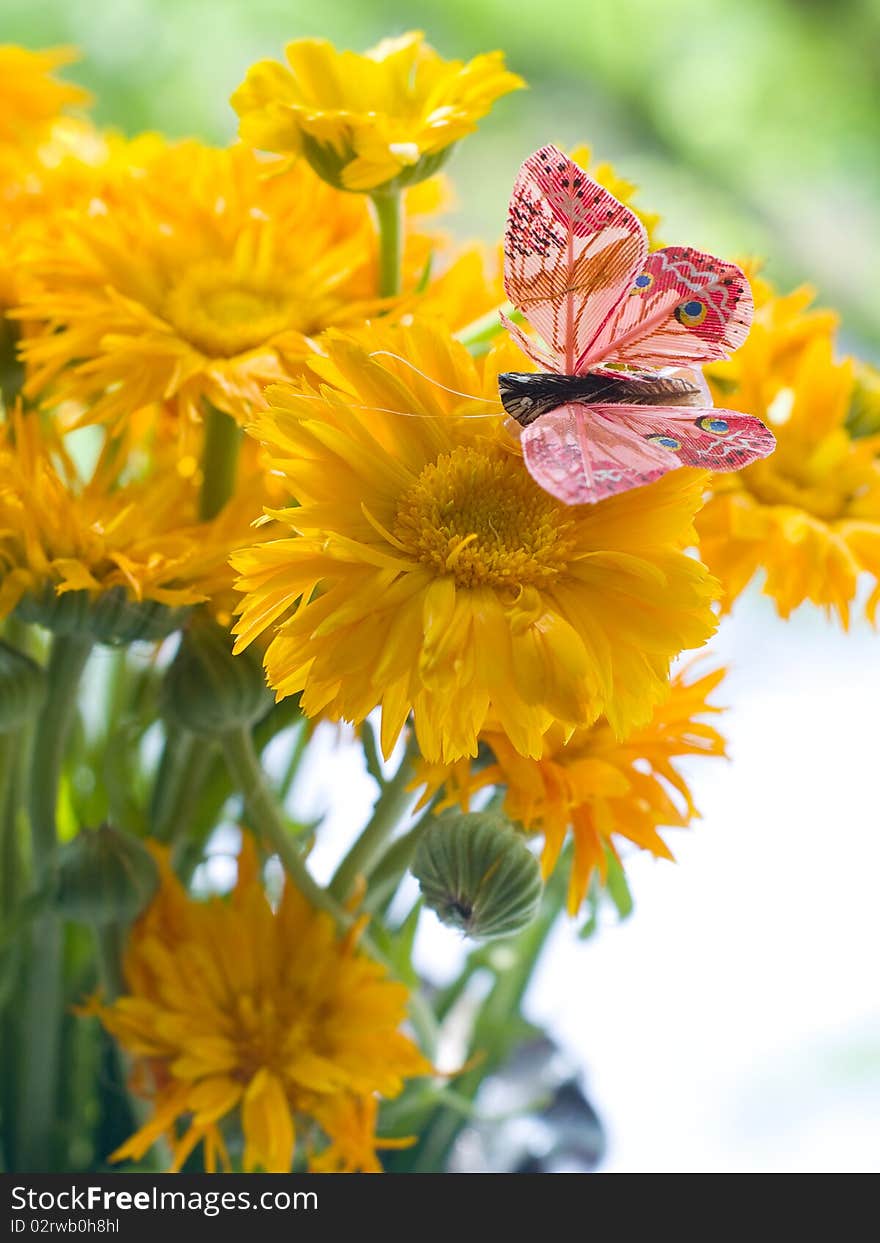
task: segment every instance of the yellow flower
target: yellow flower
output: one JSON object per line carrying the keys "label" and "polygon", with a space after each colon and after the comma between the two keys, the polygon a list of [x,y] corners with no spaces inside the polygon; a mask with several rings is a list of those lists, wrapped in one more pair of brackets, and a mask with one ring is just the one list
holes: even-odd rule
{"label": "yellow flower", "polygon": [[123,965],[128,992],[108,1007],[93,1001],[88,1007],[140,1065],[136,1083],[154,1085],[153,1116],[110,1159],[138,1161],[162,1135],[170,1137],[175,1171],[201,1142],[207,1171],[230,1164],[220,1122],[237,1116],[243,1136],[242,1167],[247,1172],[289,1173],[299,1147],[298,1128],[316,1150],[319,1127],[330,1147],[312,1159],[317,1169],[377,1169],[376,1147],[395,1145],[375,1140],[375,1100],[397,1096],[408,1077],[430,1074],[431,1067],[400,1029],[406,1013],[407,988],[387,978],[385,969],[356,950],[355,937],[338,938],[330,916],[313,909],[289,882],[275,911],[265,897],[254,842],[245,834],[239,859],[237,884],[230,898],[199,902],[188,897],[173,873],[166,852],[156,849],[162,872],[161,889],[132,931]]}
{"label": "yellow flower", "polygon": [[[724,607],[728,608],[760,569],[766,573],[765,589],[784,618],[807,599],[837,616],[846,628],[860,573],[880,579],[880,465],[877,460],[878,437],[853,439],[846,424],[856,390],[853,361],[835,361],[829,316],[807,311],[809,291],[799,291],[784,298],[771,298],[761,307],[748,341],[730,361],[706,372],[719,404],[756,414],[771,426],[778,440],[773,456],[738,473],[713,479],[713,495],[698,519],[701,554],[725,588]],[[873,619],[880,597],[880,586],[868,601],[868,616]]]}
{"label": "yellow flower", "polygon": [[113,193],[112,187],[122,170],[140,170],[163,144],[156,136],[146,135],[131,141],[97,129],[87,120],[63,117],[53,122],[28,148],[18,149],[0,146],[0,308],[11,308],[24,298],[28,266],[24,259],[33,244],[54,233],[57,239],[64,235],[62,222],[69,211],[88,211],[89,204]]}
{"label": "yellow flower", "polygon": [[[226,562],[230,550],[242,541],[265,498],[259,475],[246,481],[235,501],[211,522],[198,521],[198,474],[184,475],[168,448],[153,456],[112,441],[100,452],[93,470],[78,468],[71,443],[37,415],[15,412],[0,436],[0,618],[23,603],[35,618],[73,616],[61,602],[72,594],[69,606],[109,599],[140,606],[149,602],[175,608],[211,599],[224,608],[231,578]],[[81,442],[76,454],[82,458],[84,447]]]}
{"label": "yellow flower", "polygon": [[763,410],[770,405],[781,387],[792,383],[806,348],[814,340],[832,338],[838,326],[838,316],[830,309],[812,306],[816,291],[808,285],[802,285],[787,294],[779,294],[770,282],[761,276],[759,264],[746,262],[741,265],[748,275],[755,303],[755,318],[747,342],[728,360],[712,364],[708,376],[719,399],[740,388],[747,369],[751,395]]}
{"label": "yellow flower", "polygon": [[418,294],[412,293],[402,300],[400,318],[405,321],[407,313],[416,313],[420,319],[435,317],[454,330],[463,329],[487,313],[504,305],[504,296],[500,250],[495,252],[479,245],[471,245],[461,250]]}
{"label": "yellow flower", "polygon": [[270,60],[254,64],[230,101],[239,116],[241,137],[253,146],[272,152],[304,155],[325,179],[349,191],[373,191],[411,184],[435,172],[453,144],[471,131],[497,98],[524,85],[520,78],[506,70],[501,52],[481,55],[469,62],[446,61],[424,41],[422,32],[413,32],[385,41],[362,55],[347,51],[340,52],[324,39],[298,39],[285,47],[289,68]]}
{"label": "yellow flower", "polygon": [[301,504],[273,515],[290,528],[290,536],[234,555],[243,594],[238,650],[268,629],[273,635],[264,663],[279,698],[302,691],[303,711],[360,723],[375,706],[382,705],[382,744],[387,755],[411,711],[425,758],[450,761],[472,753],[490,712],[498,718],[517,750],[537,757],[546,731],[556,719],[571,727],[587,725],[603,711],[621,732],[646,719],[665,691],[669,662],[680,650],[702,644],[715,627],[710,605],[715,586],[700,563],[685,554],[706,475],[681,470],[654,484],[593,506],[565,507],[534,484],[498,411],[497,374],[527,366],[521,354],[506,342],[478,361],[437,325],[419,322],[401,330],[376,323],[364,334],[327,334],[326,357],[311,364],[325,381],[320,394],[282,385],[269,391],[270,409],[257,415],[251,428]]}
{"label": "yellow flower", "polygon": [[542,867],[545,877],[553,871],[569,831],[573,837],[574,851],[568,898],[569,913],[577,913],[596,870],[604,882],[609,850],[617,855],[614,838],[622,838],[660,858],[674,858],[658,830],[667,827],[685,827],[699,815],[685,780],[672,761],[687,755],[725,756],[725,742],[715,728],[701,719],[721,710],[707,701],[724,676],[723,668],[689,682],[680,674],[673,678],[668,698],[656,708],[650,722],[619,740],[605,719],[571,734],[556,724],[545,735],[541,755],[533,760],[519,755],[503,731],[490,728],[480,736],[494,757],[487,767],[473,769],[467,761],[447,768],[423,766],[419,780],[427,783],[426,798],[445,785],[446,795],[441,807],[457,802],[467,811],[474,792],[489,786],[506,786],[505,811],[528,830],[544,834]]}
{"label": "yellow flower", "polygon": [[303,165],[274,178],[266,176],[266,164],[245,148],[214,150],[183,142],[150,158],[144,177],[135,169],[85,212],[72,213],[64,222],[64,231],[36,249],[31,268],[38,287],[20,313],[43,327],[28,340],[24,352],[30,375],[28,391],[89,404],[84,420],[115,423],[154,401],[174,402],[183,418],[200,419],[205,400],[243,421],[262,400],[263,385],[287,377],[292,364],[310,350],[308,338],[330,324],[363,318],[362,298],[369,293],[374,229],[365,205],[324,185]]}
{"label": "yellow flower", "polygon": [[[52,403],[68,399],[83,405],[82,421],[118,424],[149,403],[163,401],[178,413],[182,432],[201,420],[206,401],[242,422],[263,403],[263,386],[294,374],[314,348],[312,338],[331,325],[361,323],[377,302],[377,231],[366,201],[332,190],[302,164],[282,170],[243,147],[215,151],[190,142],[167,146],[145,137],[131,151],[131,162],[90,197],[87,209],[66,214],[62,226],[34,241],[25,269],[30,291],[18,315],[29,324],[23,352],[28,369],[27,393]],[[407,288],[413,290],[431,254],[431,237],[410,229],[405,259]],[[409,310],[413,294],[401,302],[401,311]],[[414,213],[421,217],[422,202],[414,202]],[[443,308],[441,292],[433,305]]]}
{"label": "yellow flower", "polygon": [[90,100],[89,93],[77,86],[56,79],[53,75],[58,68],[77,59],[76,51],[68,48],[32,51],[16,45],[0,44],[0,144],[24,147],[69,106],[85,106]]}

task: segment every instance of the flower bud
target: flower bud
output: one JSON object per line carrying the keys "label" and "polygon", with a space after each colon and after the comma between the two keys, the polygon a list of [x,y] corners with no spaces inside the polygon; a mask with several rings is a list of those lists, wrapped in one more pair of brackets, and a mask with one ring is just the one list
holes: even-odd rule
{"label": "flower bud", "polygon": [[96,595],[86,590],[71,591],[58,594],[50,582],[41,592],[26,595],[18,604],[15,614],[23,621],[40,625],[59,635],[79,634],[108,645],[124,645],[138,640],[155,641],[164,638],[180,627],[190,612],[190,608],[172,608],[152,600],[139,601],[130,599],[124,587],[114,587]]}
{"label": "flower bud", "polygon": [[147,847],[137,838],[105,824],[96,830],[85,829],[60,849],[57,867],[57,884],[54,903],[57,911],[67,919],[99,925],[116,922],[129,922],[139,914],[151,899],[159,884],[158,865]]}
{"label": "flower bud", "polygon": [[180,646],[166,674],[163,689],[163,711],[169,721],[195,734],[217,736],[242,727],[250,727],[270,709],[273,699],[267,687],[258,649],[250,648],[236,657],[232,653],[232,641],[228,632],[211,620],[199,617],[182,635]]}
{"label": "flower bud", "polygon": [[483,812],[470,814],[447,813],[428,828],[419,842],[412,870],[419,883],[424,900],[444,924],[461,929],[468,936],[482,939],[510,935],[525,927],[534,918],[541,898],[542,886],[539,864],[521,836],[500,812]]}
{"label": "flower bud", "polygon": [[45,694],[45,674],[43,669],[29,657],[0,639],[0,734],[17,730],[36,714]]}

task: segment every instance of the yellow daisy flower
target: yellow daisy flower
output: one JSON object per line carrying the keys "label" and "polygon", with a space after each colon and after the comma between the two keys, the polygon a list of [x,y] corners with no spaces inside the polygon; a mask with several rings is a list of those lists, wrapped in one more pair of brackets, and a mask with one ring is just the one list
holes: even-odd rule
{"label": "yellow daisy flower", "polygon": [[103,199],[65,219],[63,233],[36,249],[31,267],[37,288],[19,314],[43,326],[25,344],[30,393],[90,403],[85,419],[115,423],[154,401],[175,402],[183,418],[201,419],[205,400],[241,421],[261,402],[263,385],[287,377],[292,363],[310,350],[308,337],[333,323],[364,318],[360,302],[369,289],[374,247],[372,222],[364,205],[325,186],[304,165],[277,177],[266,176],[266,164],[245,148],[215,151],[189,141],[164,149],[150,160],[144,177],[135,169]]}
{"label": "yellow daisy flower", "polygon": [[[398,317],[406,323],[409,315],[417,314],[420,319],[435,317],[455,331],[468,327],[476,319],[502,306],[504,302],[501,249],[493,250],[481,245],[471,245],[450,256],[450,261],[418,294],[412,293],[401,301]],[[498,324],[501,332],[501,322],[499,317]]]}
{"label": "yellow daisy flower", "polygon": [[377,323],[361,334],[328,333],[325,357],[311,364],[325,382],[317,392],[277,385],[250,427],[301,504],[274,514],[291,536],[241,551],[232,558],[243,594],[237,650],[269,629],[266,672],[279,697],[302,692],[303,711],[360,723],[375,706],[382,705],[382,744],[387,755],[412,710],[421,751],[428,759],[450,761],[475,752],[478,736],[490,714],[499,720],[518,752],[538,757],[549,725],[586,726],[604,711],[619,732],[644,721],[665,691],[669,662],[682,649],[701,645],[714,630],[713,583],[701,563],[685,554],[705,480],[704,473],[679,470],[654,484],[593,506],[565,507],[534,484],[499,413],[497,374],[528,365],[506,341],[485,358],[475,359],[439,325],[424,322],[398,329]]}
{"label": "yellow daisy flower", "polygon": [[[852,438],[847,423],[856,389],[853,361],[835,361],[828,316],[806,311],[810,294],[799,291],[783,299],[770,298],[760,309],[748,341],[730,361],[706,371],[719,404],[756,414],[771,426],[778,441],[774,455],[737,473],[713,478],[713,495],[698,518],[701,554],[725,589],[723,606],[728,609],[760,569],[766,574],[764,592],[773,598],[779,616],[786,617],[807,599],[837,616],[846,628],[860,573],[880,579],[880,465],[877,460],[878,437]],[[880,586],[868,602],[868,615],[873,619],[880,597]]]}
{"label": "yellow daisy flower", "polygon": [[163,143],[153,134],[130,140],[99,130],[86,120],[63,117],[53,122],[37,140],[22,150],[0,145],[0,308],[11,309],[24,299],[28,269],[25,257],[33,245],[54,232],[56,238],[64,237],[62,221],[71,210],[86,211],[92,202],[112,194],[112,188],[122,169],[141,171]]}
{"label": "yellow daisy flower", "polygon": [[0,145],[24,147],[67,108],[85,106],[91,101],[88,92],[77,86],[54,78],[55,70],[78,59],[75,49],[66,48],[32,51],[16,45],[2,44],[0,48]]}
{"label": "yellow daisy flower", "polygon": [[[284,171],[243,147],[215,151],[193,142],[155,148],[146,140],[132,154],[132,165],[90,198],[89,209],[64,216],[63,226],[33,245],[26,268],[30,292],[18,314],[30,326],[23,352],[29,376],[26,392],[50,402],[72,400],[84,406],[82,421],[117,424],[148,403],[162,401],[176,409],[183,429],[201,420],[206,401],[243,423],[262,402],[264,386],[295,374],[314,348],[312,338],[331,325],[359,323],[378,306],[378,239],[367,202],[327,187],[303,163]],[[412,203],[419,229],[410,229],[405,257],[406,288],[414,291],[431,257],[433,239],[423,232],[423,201]],[[400,303],[400,313],[411,310],[412,293]]]}
{"label": "yellow daisy flower", "polygon": [[266,497],[259,474],[249,477],[234,500],[211,522],[198,522],[199,474],[183,475],[169,447],[152,456],[111,443],[100,453],[93,471],[83,471],[75,462],[69,442],[35,413],[14,412],[0,435],[0,618],[19,607],[28,618],[60,626],[83,623],[135,629],[131,637],[151,635],[154,621],[160,631],[164,615],[157,605],[175,609],[208,600],[227,608],[231,576],[227,561],[230,550],[254,534],[249,525]]}
{"label": "yellow daisy flower", "polygon": [[545,735],[540,757],[530,759],[520,755],[502,730],[489,728],[480,736],[493,758],[487,766],[474,769],[468,760],[449,767],[423,765],[418,778],[427,785],[423,801],[445,786],[446,794],[440,806],[458,804],[468,811],[473,793],[490,786],[506,786],[504,807],[509,816],[530,831],[543,833],[542,869],[546,878],[553,871],[568,833],[573,836],[574,852],[568,897],[569,913],[576,914],[586,896],[594,871],[605,881],[609,850],[617,855],[614,838],[622,838],[657,857],[674,858],[658,829],[685,826],[699,816],[687,784],[673,761],[688,755],[725,756],[725,742],[716,729],[700,718],[722,711],[707,700],[725,675],[721,668],[690,682],[681,673],[672,679],[669,696],[655,710],[650,722],[619,740],[604,718],[591,727],[570,733],[557,723]]}
{"label": "yellow daisy flower", "polygon": [[345,190],[365,192],[403,187],[435,172],[454,143],[474,129],[498,97],[525,85],[518,76],[507,71],[500,51],[481,55],[467,63],[445,60],[426,43],[421,31],[386,40],[363,54],[337,50],[325,39],[299,39],[286,46],[287,67],[270,59],[253,65],[230,101],[239,116],[241,138],[256,148],[280,153],[305,155],[322,177]]}
{"label": "yellow daisy flower", "polygon": [[[287,1173],[300,1149],[298,1129],[314,1153],[312,1166],[337,1170],[377,1170],[376,1147],[395,1145],[375,1139],[376,1099],[399,1095],[407,1078],[431,1073],[431,1066],[400,1028],[406,1016],[407,989],[388,978],[384,968],[357,951],[354,937],[338,938],[330,916],[312,908],[289,882],[275,911],[264,894],[254,842],[245,834],[238,863],[238,882],[229,899],[191,900],[173,874],[166,852],[155,849],[162,876],[160,891],[131,931],[123,967],[128,992],[108,1007],[94,1000],[88,1008],[139,1064],[135,1083],[146,1093],[153,1084],[153,1116],[110,1159],[139,1161],[162,1136],[170,1137],[175,1171],[202,1142],[207,1172],[231,1165],[220,1123],[237,1117],[243,1136],[242,1168],[247,1172]],[[321,1134],[330,1146],[318,1152]]]}

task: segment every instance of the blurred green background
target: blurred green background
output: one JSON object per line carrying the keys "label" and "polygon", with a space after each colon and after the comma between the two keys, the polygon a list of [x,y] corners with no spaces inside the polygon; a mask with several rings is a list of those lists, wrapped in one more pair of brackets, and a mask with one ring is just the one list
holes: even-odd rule
{"label": "blurred green background", "polygon": [[68,42],[80,47],[84,60],[69,73],[96,93],[98,120],[132,132],[146,128],[225,141],[234,134],[235,120],[226,100],[252,60],[279,56],[287,39],[319,34],[359,50],[390,34],[417,27],[447,56],[466,56],[499,47],[532,87],[500,102],[477,135],[461,146],[452,165],[459,199],[454,228],[461,236],[499,237],[509,188],[517,165],[530,150],[550,140],[569,145],[585,141],[643,187],[642,202],[664,215],[663,240],[688,242],[729,255],[761,254],[769,274],[786,286],[808,278],[843,315],[846,345],[873,357],[880,352],[880,108],[880,0],[553,0],[524,4],[490,0],[338,0],[322,5],[299,0],[0,0],[0,40],[36,47]]}

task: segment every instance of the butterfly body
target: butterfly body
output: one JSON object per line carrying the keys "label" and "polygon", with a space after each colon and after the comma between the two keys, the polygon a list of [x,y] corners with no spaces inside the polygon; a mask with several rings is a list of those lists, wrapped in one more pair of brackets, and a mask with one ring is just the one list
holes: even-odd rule
{"label": "butterfly body", "polygon": [[734,265],[688,247],[669,247],[648,253],[644,229],[634,214],[554,147],[545,147],[525,161],[515,182],[505,238],[505,285],[508,296],[537,332],[543,345],[506,320],[511,336],[540,369],[537,373],[506,373],[498,377],[503,408],[520,424],[524,463],[540,486],[568,504],[588,503],[649,482],[679,465],[701,466],[716,471],[735,470],[772,452],[774,435],[755,417],[714,408],[698,370],[702,364],[725,358],[745,340],[751,323],[752,299],[746,276]]}
{"label": "butterfly body", "polygon": [[678,377],[604,371],[597,371],[579,375],[569,375],[551,372],[502,373],[498,377],[499,393],[505,412],[526,428],[540,416],[569,402],[577,402],[588,406],[599,404],[689,405],[701,405],[705,400],[700,388],[689,380]]}

